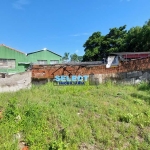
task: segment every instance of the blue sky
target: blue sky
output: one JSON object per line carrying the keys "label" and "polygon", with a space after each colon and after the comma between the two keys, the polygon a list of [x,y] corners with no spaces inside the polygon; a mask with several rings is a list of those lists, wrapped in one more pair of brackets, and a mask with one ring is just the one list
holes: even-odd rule
{"label": "blue sky", "polygon": [[68,52],[71,54],[76,53],[79,55],[84,55],[84,50],[83,45],[90,35],[95,32],[100,31],[104,35],[108,33],[110,28],[117,27],[121,26],[126,24],[128,29],[135,26],[142,26],[150,17],[150,0],[0,0],[0,40],[0,44],[4,44],[8,46],[27,53],[39,50],[46,48],[50,50],[63,56],[64,52]]}

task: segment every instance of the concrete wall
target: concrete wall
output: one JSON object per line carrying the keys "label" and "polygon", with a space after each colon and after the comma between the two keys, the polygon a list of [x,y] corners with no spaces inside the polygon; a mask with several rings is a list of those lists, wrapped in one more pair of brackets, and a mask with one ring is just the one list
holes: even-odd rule
{"label": "concrete wall", "polygon": [[142,82],[146,82],[150,81],[150,70],[146,70],[144,71],[135,71],[129,72],[119,73],[103,74],[93,74],[89,75],[89,80],[90,84],[94,84],[92,85],[103,83],[109,80],[110,80],[116,83],[116,82],[118,83],[133,84],[137,84]]}
{"label": "concrete wall", "polygon": [[12,75],[6,75],[4,79],[4,76],[0,76],[0,92],[12,92],[17,91],[21,89],[30,88],[31,86],[31,71],[27,71],[27,72],[20,73]]}

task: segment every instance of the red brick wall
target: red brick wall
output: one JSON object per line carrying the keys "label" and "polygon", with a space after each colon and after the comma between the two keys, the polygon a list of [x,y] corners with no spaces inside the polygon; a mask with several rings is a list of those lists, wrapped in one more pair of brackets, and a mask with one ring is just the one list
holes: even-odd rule
{"label": "red brick wall", "polygon": [[145,70],[150,69],[150,58],[146,58],[144,59],[133,60],[126,62],[121,62],[119,65],[119,66],[108,68],[107,69],[105,65],[93,66],[59,66],[43,65],[45,66],[39,65],[33,65],[32,68],[32,78],[54,78],[54,76],[59,75],[70,75],[68,74],[77,75],[81,75],[98,74],[104,74],[119,73],[124,72],[137,71],[141,71]]}

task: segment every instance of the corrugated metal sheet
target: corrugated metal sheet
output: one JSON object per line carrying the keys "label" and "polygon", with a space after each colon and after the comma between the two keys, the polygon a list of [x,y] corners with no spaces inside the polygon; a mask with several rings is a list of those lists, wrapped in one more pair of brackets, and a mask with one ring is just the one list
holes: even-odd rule
{"label": "corrugated metal sheet", "polygon": [[115,55],[120,56],[126,59],[132,59],[145,58],[150,57],[150,52],[122,52],[118,53],[112,53],[109,55]]}
{"label": "corrugated metal sheet", "polygon": [[30,53],[28,53],[27,56],[28,60],[32,63],[37,63],[38,65],[38,62],[46,61],[47,59],[47,64],[50,64],[51,61],[58,61],[60,64],[62,60],[61,61],[62,57],[61,56],[48,50],[41,50],[36,52]]}
{"label": "corrugated metal sheet", "polygon": [[4,72],[9,73],[11,72],[16,73],[25,71],[25,69],[26,69],[24,65],[19,65],[18,62],[23,61],[27,62],[25,61],[27,61],[27,57],[26,57],[25,53],[19,52],[21,51],[16,50],[4,45],[0,45],[0,59],[2,60],[6,59],[4,60],[14,60],[15,62],[15,67],[13,66],[12,68],[8,67],[5,68],[1,67],[0,68],[0,72]]}

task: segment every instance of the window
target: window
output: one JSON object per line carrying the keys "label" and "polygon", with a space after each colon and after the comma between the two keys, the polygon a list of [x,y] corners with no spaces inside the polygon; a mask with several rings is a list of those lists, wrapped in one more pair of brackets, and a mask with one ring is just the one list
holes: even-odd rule
{"label": "window", "polygon": [[0,59],[0,68],[9,68],[7,69],[15,68],[15,59]]}
{"label": "window", "polygon": [[50,64],[58,64],[59,62],[59,60],[50,60]]}
{"label": "window", "polygon": [[47,64],[47,60],[38,60],[38,64]]}

